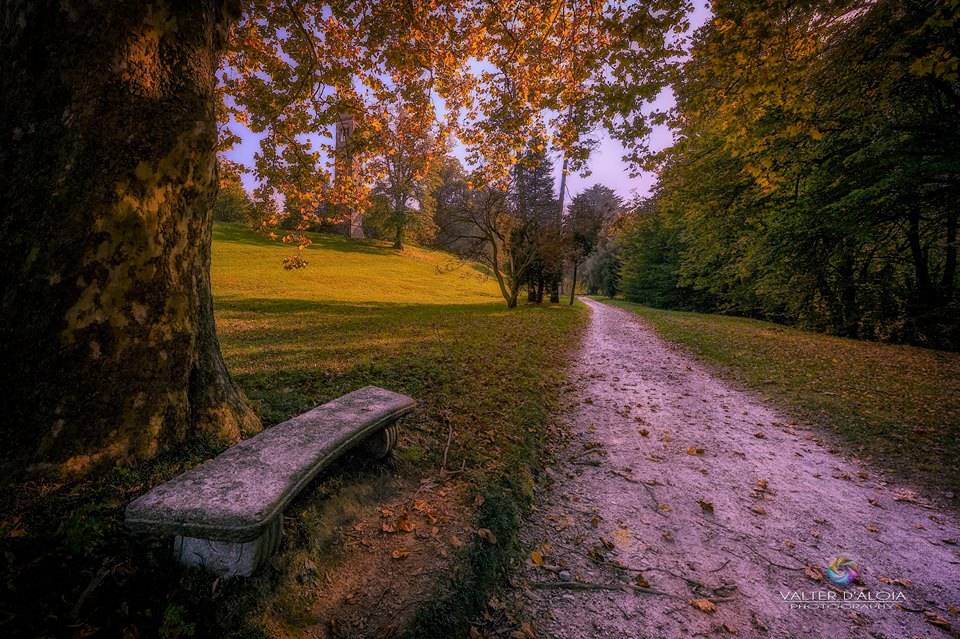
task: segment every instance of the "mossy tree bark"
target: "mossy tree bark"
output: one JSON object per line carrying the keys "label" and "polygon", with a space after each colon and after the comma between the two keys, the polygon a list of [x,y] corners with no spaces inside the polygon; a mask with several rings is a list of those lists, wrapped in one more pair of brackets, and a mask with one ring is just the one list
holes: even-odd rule
{"label": "mossy tree bark", "polygon": [[234,441],[260,423],[227,373],[216,337],[210,288],[211,206],[216,189],[215,74],[233,8],[212,0],[146,3],[127,1],[77,3],[13,1],[6,5],[0,50],[0,137],[0,173],[4,179],[4,205],[0,223],[0,359],[3,363],[1,446],[11,469],[34,466],[78,475],[102,466],[148,458],[162,450],[198,436]]}

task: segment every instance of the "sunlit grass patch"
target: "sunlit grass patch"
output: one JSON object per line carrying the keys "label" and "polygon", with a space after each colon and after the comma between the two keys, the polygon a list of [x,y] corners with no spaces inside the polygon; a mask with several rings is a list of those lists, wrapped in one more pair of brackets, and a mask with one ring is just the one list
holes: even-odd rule
{"label": "sunlit grass patch", "polygon": [[736,380],[767,395],[801,417],[836,431],[858,451],[875,457],[911,477],[938,486],[960,487],[960,358],[959,354],[906,346],[846,339],[738,317],[662,310],[621,301],[608,302],[636,313],[651,323],[664,338],[683,345]]}

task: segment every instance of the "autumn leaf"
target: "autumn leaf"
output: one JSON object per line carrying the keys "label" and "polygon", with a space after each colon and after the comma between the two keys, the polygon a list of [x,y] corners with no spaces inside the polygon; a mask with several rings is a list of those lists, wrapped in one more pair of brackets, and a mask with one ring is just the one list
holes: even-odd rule
{"label": "autumn leaf", "polygon": [[542,553],[538,548],[530,552],[530,559],[532,563],[536,566],[543,566],[544,562],[544,558]]}
{"label": "autumn leaf", "polygon": [[693,607],[705,613],[710,614],[714,613],[716,610],[716,605],[707,599],[699,598],[695,599],[691,599],[688,603]]}
{"label": "autumn leaf", "polygon": [[927,622],[933,625],[946,630],[950,630],[951,626],[949,621],[932,610],[925,610],[924,615]]}
{"label": "autumn leaf", "polygon": [[878,576],[877,578],[879,582],[887,585],[891,585],[905,587],[910,587],[912,584],[911,580],[907,579],[896,578],[892,578],[884,576]]}
{"label": "autumn leaf", "polygon": [[426,501],[417,499],[419,500],[414,500],[413,505],[414,510],[423,513],[428,513],[430,510],[429,504]]}
{"label": "autumn leaf", "polygon": [[524,622],[519,629],[510,634],[511,639],[537,639],[537,635],[533,626],[530,622]]}
{"label": "autumn leaf", "polygon": [[402,559],[408,557],[411,553],[405,548],[397,548],[392,551],[391,556],[394,559]]}
{"label": "autumn leaf", "polygon": [[494,546],[497,542],[497,538],[495,534],[490,530],[486,528],[481,528],[477,530],[477,536],[487,543]]}
{"label": "autumn leaf", "polygon": [[398,520],[397,524],[397,528],[402,531],[407,533],[412,532],[416,529],[416,524],[412,521],[405,515]]}
{"label": "autumn leaf", "polygon": [[817,567],[809,565],[804,568],[804,573],[807,577],[816,582],[822,582],[824,579],[822,571]]}
{"label": "autumn leaf", "polygon": [[390,522],[384,521],[381,525],[381,530],[386,533],[395,533],[397,529],[395,525]]}
{"label": "autumn leaf", "polygon": [[650,588],[650,584],[643,574],[638,574],[634,580],[635,585],[641,588]]}
{"label": "autumn leaf", "polygon": [[714,513],[714,505],[712,502],[704,500],[698,500],[698,503],[703,511],[707,513]]}

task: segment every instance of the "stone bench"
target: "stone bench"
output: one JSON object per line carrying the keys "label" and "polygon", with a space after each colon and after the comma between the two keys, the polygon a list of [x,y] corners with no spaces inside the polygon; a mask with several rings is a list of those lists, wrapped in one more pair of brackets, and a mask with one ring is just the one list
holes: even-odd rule
{"label": "stone bench", "polygon": [[294,497],[325,467],[342,454],[362,442],[369,453],[379,458],[385,457],[397,442],[397,419],[414,410],[415,402],[409,397],[371,385],[343,396],[266,430],[230,448],[218,456],[149,491],[129,504],[125,516],[127,526],[134,532],[174,536],[175,555],[182,564],[203,567],[223,576],[250,576],[272,553],[279,543],[282,512]]}

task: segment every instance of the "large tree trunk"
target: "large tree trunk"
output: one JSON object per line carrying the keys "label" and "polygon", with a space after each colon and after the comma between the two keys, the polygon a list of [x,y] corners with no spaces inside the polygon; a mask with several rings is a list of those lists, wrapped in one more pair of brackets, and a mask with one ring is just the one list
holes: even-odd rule
{"label": "large tree trunk", "polygon": [[0,114],[0,172],[6,181],[0,226],[0,272],[3,278],[0,308],[3,414],[0,445],[10,470],[26,466],[80,475],[101,466],[148,458],[193,436],[232,441],[260,424],[226,371],[215,333],[210,287],[211,205],[216,188],[214,77],[229,18],[224,3],[207,0],[144,3],[130,0],[105,3],[18,2],[8,3],[0,41],[0,92],[5,106]]}

